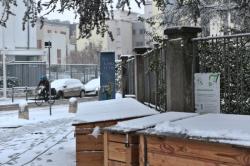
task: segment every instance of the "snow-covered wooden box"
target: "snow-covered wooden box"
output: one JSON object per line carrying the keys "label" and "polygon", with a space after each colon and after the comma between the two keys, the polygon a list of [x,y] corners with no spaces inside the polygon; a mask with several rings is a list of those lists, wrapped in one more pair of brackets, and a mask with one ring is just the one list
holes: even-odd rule
{"label": "snow-covered wooden box", "polygon": [[139,140],[139,136],[136,132],[144,129],[151,128],[158,124],[162,123],[166,121],[170,121],[170,122],[179,120],[195,116],[198,114],[192,113],[170,112],[166,113],[158,114],[141,118],[120,122],[116,125],[104,129],[104,154],[105,166],[114,166],[118,165],[125,166],[139,166],[139,146],[140,148]]}
{"label": "snow-covered wooden box", "polygon": [[77,166],[104,166],[104,146],[103,141],[104,139],[102,129],[106,127],[114,125],[121,121],[142,117],[157,114],[157,112],[140,103],[134,99],[128,98],[124,99],[110,100],[105,101],[91,102],[81,104],[76,115],[76,122],[72,125],[75,126],[76,144],[76,160]]}
{"label": "snow-covered wooden box", "polygon": [[148,165],[153,166],[165,165],[172,166],[200,166],[204,165],[209,166],[245,166],[250,165],[250,126],[248,125],[250,121],[250,116],[237,115],[207,114],[186,119],[174,122],[167,122],[158,125],[154,128],[143,131],[140,136],[140,166]]}

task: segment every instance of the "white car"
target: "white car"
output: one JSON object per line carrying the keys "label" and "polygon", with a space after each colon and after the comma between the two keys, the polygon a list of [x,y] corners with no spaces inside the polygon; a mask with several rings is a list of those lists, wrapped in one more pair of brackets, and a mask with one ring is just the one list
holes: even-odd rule
{"label": "white car", "polygon": [[84,85],[84,91],[85,95],[90,94],[88,95],[95,94],[93,95],[98,95],[98,92],[100,88],[100,78],[95,78],[97,79],[93,79],[88,82]]}
{"label": "white car", "polygon": [[55,88],[56,90],[56,95],[58,98],[71,97],[83,97],[84,95],[84,86],[80,80],[76,79],[57,79],[59,80],[54,80],[51,84],[51,88]]}

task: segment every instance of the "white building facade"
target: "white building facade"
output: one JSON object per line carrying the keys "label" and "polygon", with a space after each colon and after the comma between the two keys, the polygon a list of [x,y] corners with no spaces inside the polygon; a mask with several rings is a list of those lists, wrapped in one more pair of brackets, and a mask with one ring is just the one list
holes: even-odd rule
{"label": "white building facade", "polygon": [[[25,26],[25,30],[23,30],[23,18],[25,10],[26,7],[24,5],[22,1],[17,1],[18,6],[12,9],[13,13],[15,13],[15,16],[10,16],[6,23],[7,28],[3,27],[0,27],[0,48],[3,53],[3,49],[4,50],[8,61],[36,61],[40,59],[44,54],[45,53],[41,50],[37,49],[36,31],[36,27],[32,27],[28,21]],[[0,11],[3,10],[1,6]]]}
{"label": "white building facade", "polygon": [[66,60],[68,55],[69,55],[71,46],[70,45],[69,33],[70,29],[70,23],[66,21],[52,20],[44,20],[44,23],[42,28],[40,28],[40,22],[38,22],[37,31],[37,47],[44,50],[45,53],[46,51],[46,56],[44,56],[42,60],[47,62],[48,64],[48,48],[45,48],[44,42],[49,42],[49,40],[52,44],[50,51],[50,60],[51,64],[66,64]]}

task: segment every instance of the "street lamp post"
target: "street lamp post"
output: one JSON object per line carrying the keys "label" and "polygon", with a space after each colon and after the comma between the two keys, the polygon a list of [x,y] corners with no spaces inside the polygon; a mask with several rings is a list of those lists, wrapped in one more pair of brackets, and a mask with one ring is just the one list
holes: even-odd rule
{"label": "street lamp post", "polygon": [[3,97],[6,98],[7,98],[7,81],[6,66],[6,53],[5,49],[7,48],[4,48],[2,52],[2,54],[3,58],[2,56],[3,64],[2,62],[3,68]]}
{"label": "street lamp post", "polygon": [[[51,63],[50,58],[51,54],[50,56],[51,52],[50,51],[52,50],[50,50],[52,46],[52,44],[49,40],[48,42],[45,42],[45,48],[48,48],[48,57],[49,71],[49,83],[51,80],[51,74],[50,67]],[[49,103],[50,117],[52,115],[52,111],[51,107],[52,105],[50,101]],[[49,100],[51,100],[51,85],[49,85]]]}

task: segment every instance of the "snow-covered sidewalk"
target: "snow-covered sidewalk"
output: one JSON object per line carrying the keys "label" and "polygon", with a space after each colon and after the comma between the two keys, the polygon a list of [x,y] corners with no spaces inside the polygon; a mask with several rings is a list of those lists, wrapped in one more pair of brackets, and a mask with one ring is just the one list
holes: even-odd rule
{"label": "snow-covered sidewalk", "polygon": [[5,165],[15,165],[19,166],[24,165],[44,166],[42,165],[50,166],[54,166],[58,165],[63,166],[68,166],[75,165],[75,146],[74,129],[71,125],[73,120],[74,114],[68,113],[68,108],[67,104],[62,106],[54,106],[52,112],[52,116],[49,116],[49,112],[48,108],[30,109],[30,121],[18,119],[18,115],[17,111],[13,111],[9,112],[5,111],[0,113],[0,166]]}

